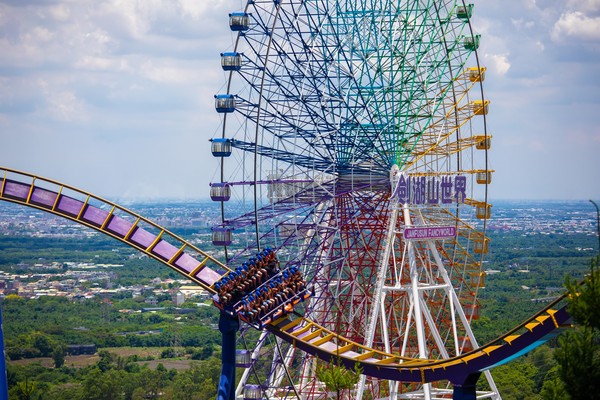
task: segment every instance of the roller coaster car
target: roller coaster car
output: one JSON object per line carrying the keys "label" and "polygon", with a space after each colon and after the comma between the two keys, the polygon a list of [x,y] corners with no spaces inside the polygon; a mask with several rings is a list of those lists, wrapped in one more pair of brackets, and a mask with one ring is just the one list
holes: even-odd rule
{"label": "roller coaster car", "polygon": [[222,276],[213,286],[217,293],[213,298],[214,305],[221,310],[233,315],[235,314],[233,306],[246,298],[262,286],[277,279],[279,283],[297,271],[297,267],[292,267],[285,272],[285,277],[279,269],[279,262],[275,252],[271,249],[267,247],[231,272]]}
{"label": "roller coaster car", "polygon": [[225,305],[220,302],[217,294],[212,296],[213,303],[218,309],[232,316],[237,316],[245,322],[254,327],[260,330],[274,320],[286,314],[291,313],[297,304],[306,300],[314,295],[314,288],[306,288],[282,302],[267,313],[257,318],[250,318],[242,312],[244,307],[243,301],[244,303],[245,298],[237,302],[233,305]]}
{"label": "roller coaster car", "polygon": [[250,325],[259,330],[263,329],[273,321],[289,313],[293,312],[294,308],[298,303],[303,302],[314,295],[314,288],[306,288],[285,301],[264,315],[254,319],[249,318],[242,313],[237,313],[240,319]]}

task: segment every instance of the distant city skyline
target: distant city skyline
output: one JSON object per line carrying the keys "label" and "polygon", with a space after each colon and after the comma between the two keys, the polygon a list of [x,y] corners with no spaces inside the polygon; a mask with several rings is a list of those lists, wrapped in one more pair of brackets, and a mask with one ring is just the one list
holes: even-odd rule
{"label": "distant city skyline", "polygon": [[[223,92],[226,78],[220,66],[219,52],[231,50],[234,34],[229,31],[227,14],[241,9],[245,2],[224,0],[204,1],[126,1],[6,0],[0,3],[0,86],[0,165],[58,180],[110,199],[207,198],[211,181],[217,180],[217,163],[210,153],[209,139],[219,134],[219,115],[214,111],[213,94]],[[504,1],[476,0],[472,21],[476,32],[482,35],[479,58],[486,68],[485,95],[491,102],[487,128],[493,137],[490,167],[495,170],[490,188],[490,199],[600,199],[600,30],[600,2],[591,0]]]}

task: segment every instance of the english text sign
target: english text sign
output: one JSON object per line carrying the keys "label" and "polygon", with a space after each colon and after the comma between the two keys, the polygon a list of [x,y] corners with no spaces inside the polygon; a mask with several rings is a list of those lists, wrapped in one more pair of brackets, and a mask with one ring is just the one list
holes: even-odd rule
{"label": "english text sign", "polygon": [[410,240],[420,240],[437,239],[452,238],[456,236],[456,227],[452,226],[431,226],[427,227],[421,227],[405,228],[404,233],[404,238]]}

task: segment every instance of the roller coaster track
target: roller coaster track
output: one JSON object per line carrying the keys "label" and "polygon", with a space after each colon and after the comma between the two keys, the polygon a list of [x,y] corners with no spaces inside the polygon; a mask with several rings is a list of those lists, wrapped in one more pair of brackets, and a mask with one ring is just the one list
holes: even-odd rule
{"label": "roller coaster track", "polygon": [[[345,338],[294,312],[272,322],[265,328],[270,332],[306,352],[328,362],[340,361],[347,367],[352,369],[357,363],[367,376],[398,381],[423,383],[446,380],[458,387],[483,371],[505,363],[531,350],[557,334],[561,329],[570,326],[570,317],[567,313],[564,294],[508,333],[473,351],[448,359],[419,359],[403,357],[369,348]],[[58,182],[15,170],[0,167],[1,180],[0,199],[42,210],[72,220],[110,236],[135,248],[178,272],[210,292],[215,294],[214,283],[231,271],[228,267],[198,248],[160,226],[125,208],[96,196]]]}
{"label": "roller coaster track", "polygon": [[0,188],[0,199],[36,208],[71,220],[92,228],[131,246],[177,271],[210,292],[214,294],[213,284],[221,278],[222,274],[216,271],[231,272],[225,265],[192,244],[136,213],[102,198],[61,183],[22,172],[0,167],[0,174],[3,175]]}

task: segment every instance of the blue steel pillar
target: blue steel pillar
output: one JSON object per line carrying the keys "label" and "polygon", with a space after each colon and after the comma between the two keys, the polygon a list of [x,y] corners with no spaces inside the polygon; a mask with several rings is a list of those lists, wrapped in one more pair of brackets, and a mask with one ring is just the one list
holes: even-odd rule
{"label": "blue steel pillar", "polygon": [[600,209],[598,205],[595,201],[591,200],[588,200],[595,206],[597,213],[597,224],[598,236],[599,246],[598,251],[600,255]]}
{"label": "blue steel pillar", "polygon": [[1,301],[0,304],[0,400],[8,400],[8,390],[7,377],[5,357],[5,348],[4,343],[3,326]]}
{"label": "blue steel pillar", "polygon": [[219,330],[222,335],[222,366],[220,379],[217,396],[217,400],[235,400],[235,394],[236,346],[236,334],[239,329],[239,320],[237,316],[231,316],[227,313],[221,312],[219,322]]}
{"label": "blue steel pillar", "polygon": [[478,372],[473,374],[468,375],[465,381],[461,384],[453,384],[453,400],[476,400],[476,384],[482,372]]}

